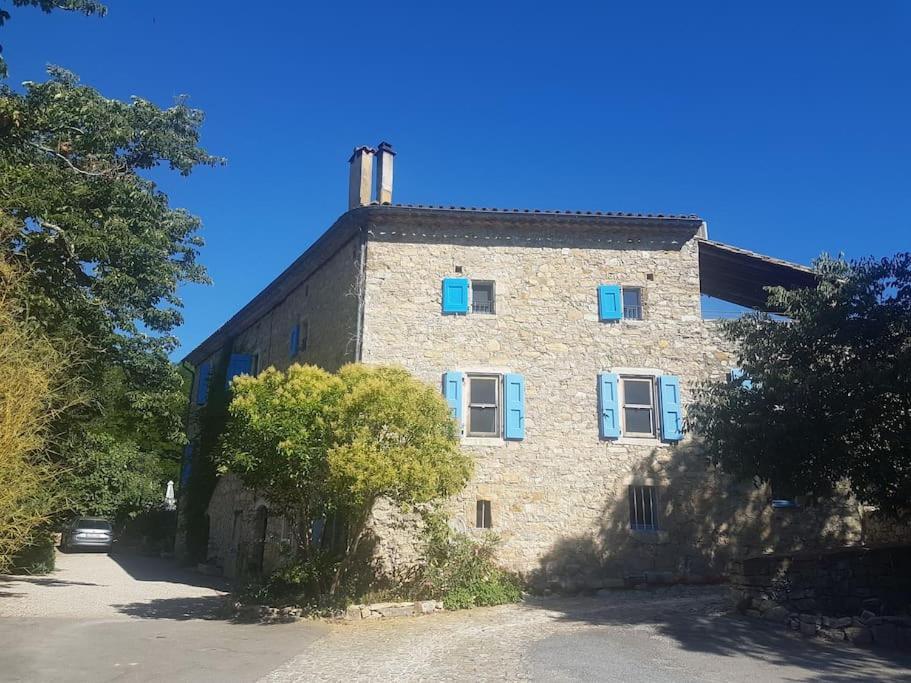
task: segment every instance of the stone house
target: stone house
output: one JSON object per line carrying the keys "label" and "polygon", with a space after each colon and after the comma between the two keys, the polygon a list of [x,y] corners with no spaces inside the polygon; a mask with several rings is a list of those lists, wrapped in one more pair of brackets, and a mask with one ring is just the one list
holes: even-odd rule
{"label": "stone house", "polygon": [[[461,426],[462,446],[475,457],[475,474],[465,490],[447,503],[454,526],[471,534],[498,533],[501,563],[541,585],[598,587],[643,576],[717,577],[732,557],[766,550],[859,540],[861,525],[850,503],[796,510],[773,508],[768,491],[733,485],[722,475],[706,467],[692,438],[681,433],[687,404],[700,380],[727,378],[737,359],[701,308],[704,295],[755,308],[765,305],[765,285],[804,286],[814,283],[809,269],[709,240],[705,221],[695,216],[425,206],[392,204],[393,149],[385,142],[377,148],[357,147],[350,160],[349,209],[302,256],[185,358],[197,370],[192,392],[193,411],[206,402],[208,382],[220,354],[230,352],[229,375],[308,362],[334,371],[347,362],[400,365],[443,392]],[[221,477],[209,505],[209,560],[229,575],[276,562],[278,549],[294,535],[282,519],[268,516],[268,502],[230,477]],[[379,570],[394,574],[417,558],[412,519],[380,504],[374,514],[375,553]],[[192,467],[192,448],[184,466]]]}

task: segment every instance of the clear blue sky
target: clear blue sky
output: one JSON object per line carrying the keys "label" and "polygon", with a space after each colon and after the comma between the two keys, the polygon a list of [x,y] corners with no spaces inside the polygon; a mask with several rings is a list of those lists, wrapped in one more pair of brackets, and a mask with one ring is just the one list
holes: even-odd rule
{"label": "clear blue sky", "polygon": [[179,331],[185,352],[204,338],[282,270],[346,209],[347,158],[353,146],[389,140],[397,149],[394,201],[504,207],[695,213],[707,219],[712,238],[806,264],[821,251],[882,256],[911,246],[911,2],[894,2],[616,3],[417,3],[409,7],[390,2],[298,3],[107,0],[110,12],[104,19],[18,8],[0,35],[10,66],[10,83],[42,79],[46,62],[65,66],[110,97],[142,96],[166,106],[181,92],[207,112],[202,141],[209,151],[229,157],[228,167],[201,170],[187,179],[156,173],[173,202],[203,217],[206,246],[202,255],[215,285],[184,287],[186,323]]}

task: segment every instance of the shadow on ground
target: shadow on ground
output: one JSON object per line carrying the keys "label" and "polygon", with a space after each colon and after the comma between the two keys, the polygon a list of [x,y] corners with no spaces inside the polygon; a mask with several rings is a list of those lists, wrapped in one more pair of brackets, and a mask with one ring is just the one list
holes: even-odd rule
{"label": "shadow on ground", "polygon": [[233,621],[233,605],[229,597],[223,596],[206,596],[187,598],[167,598],[153,599],[147,602],[138,602],[112,605],[120,612],[126,615],[146,619],[156,619],[181,621],[196,620],[212,620]]}
{"label": "shadow on ground", "polygon": [[173,560],[151,557],[125,552],[116,552],[111,554],[111,558],[136,581],[147,581],[175,583],[224,591],[229,590],[229,582],[224,578],[201,574],[190,569],[178,566]]}
{"label": "shadow on ground", "polygon": [[[814,638],[806,638],[781,626],[731,613],[720,599],[724,595],[719,588],[692,588],[674,588],[651,591],[612,591],[618,598],[531,598],[526,604],[533,608],[542,608],[560,613],[558,620],[596,626],[614,626],[628,629],[647,628],[660,636],[672,639],[683,650],[725,657],[745,657],[759,659],[774,665],[809,668],[818,674],[813,680],[839,683],[848,681],[879,680],[879,673],[885,668],[896,673],[895,680],[911,680],[911,654],[892,650],[874,650],[857,648],[847,643],[831,643]],[[608,636],[596,632],[592,645]],[[649,596],[635,596],[642,593],[653,593]]]}

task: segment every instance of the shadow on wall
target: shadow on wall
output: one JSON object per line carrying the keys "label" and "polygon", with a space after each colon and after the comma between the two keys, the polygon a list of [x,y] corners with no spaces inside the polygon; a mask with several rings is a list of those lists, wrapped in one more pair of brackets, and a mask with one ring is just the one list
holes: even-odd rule
{"label": "shadow on wall", "polygon": [[[554,590],[568,593],[646,583],[707,582],[723,580],[730,560],[773,551],[839,547],[863,543],[862,525],[857,506],[849,497],[790,509],[772,509],[769,489],[736,483],[706,462],[694,441],[668,448],[656,449],[631,474],[629,481],[618,487],[616,494],[602,509],[595,529],[561,539],[540,559],[539,567],[526,578],[534,590]],[[631,530],[629,486],[655,486],[655,530]]]}

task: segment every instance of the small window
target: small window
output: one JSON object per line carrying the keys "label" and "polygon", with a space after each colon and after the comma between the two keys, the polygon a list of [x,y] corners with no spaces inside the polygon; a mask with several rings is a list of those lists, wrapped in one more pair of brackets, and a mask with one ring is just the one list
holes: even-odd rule
{"label": "small window", "polygon": [[630,529],[642,531],[654,531],[658,529],[657,516],[658,507],[657,488],[652,486],[628,486],[630,517]]}
{"label": "small window", "polygon": [[635,436],[655,436],[656,432],[654,404],[654,381],[650,378],[622,378],[623,410],[623,434]]}
{"label": "small window", "polygon": [[499,377],[494,375],[469,375],[469,391],[467,435],[472,436],[499,436]]}
{"label": "small window", "polygon": [[490,281],[475,281],[473,280],[471,284],[472,290],[472,313],[484,313],[491,314],[495,313],[494,282]]}
{"label": "small window", "polygon": [[487,500],[477,500],[476,509],[476,528],[482,528],[487,529],[492,528],[492,512],[491,501]]}
{"label": "small window", "polygon": [[623,287],[622,291],[623,309],[623,315],[624,319],[632,319],[639,320],[643,319],[642,296],[642,292],[641,288],[635,287]]}
{"label": "small window", "polygon": [[299,327],[299,332],[298,353],[308,350],[309,336],[309,320],[301,320]]}

